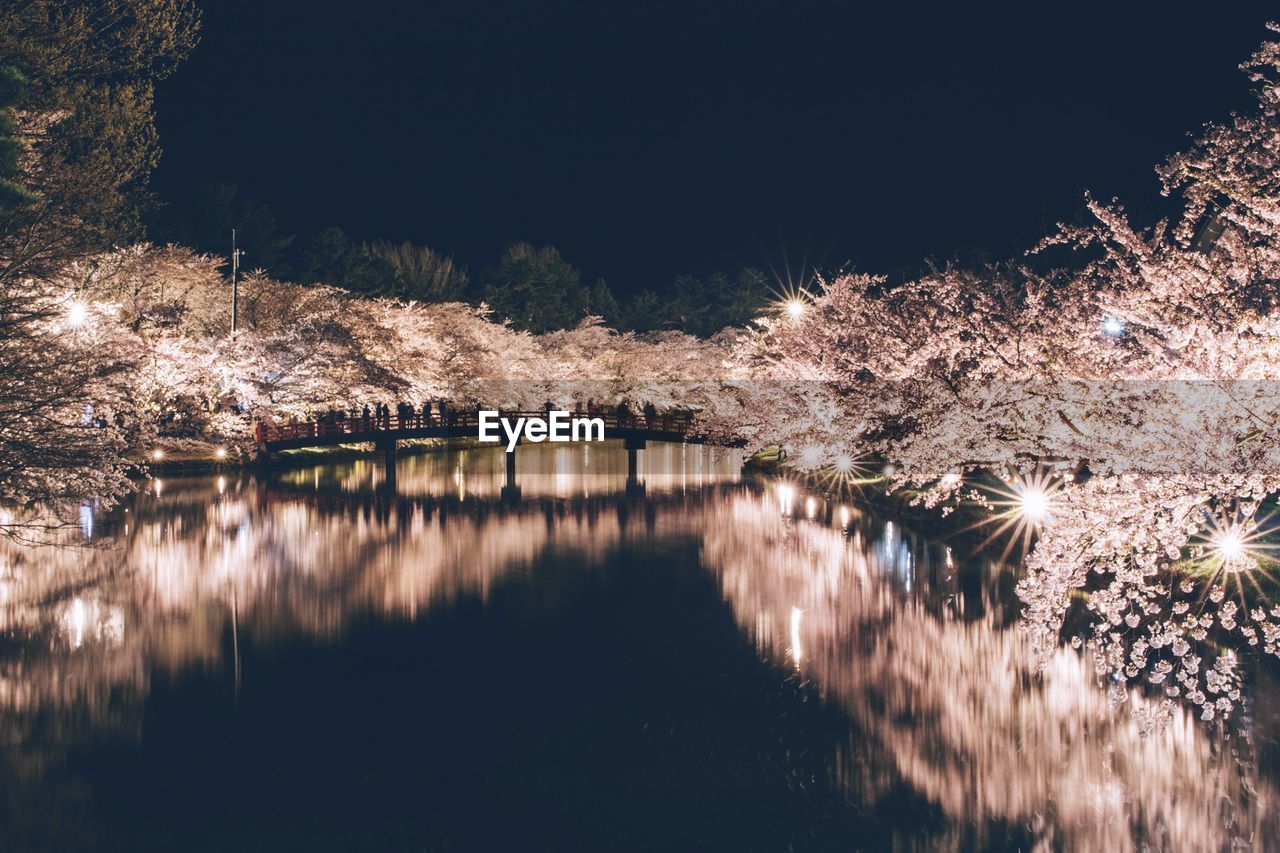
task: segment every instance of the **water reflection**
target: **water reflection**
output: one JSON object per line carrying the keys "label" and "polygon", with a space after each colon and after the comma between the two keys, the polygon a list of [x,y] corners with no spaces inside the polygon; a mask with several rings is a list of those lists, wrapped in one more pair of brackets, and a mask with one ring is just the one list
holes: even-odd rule
{"label": "water reflection", "polygon": [[619,542],[629,525],[646,538],[692,529],[704,486],[737,477],[733,456],[723,451],[667,445],[642,464],[648,498],[626,491],[626,454],[615,448],[597,449],[592,460],[581,448],[521,450],[520,502],[499,502],[504,457],[495,450],[429,454],[403,459],[399,493],[389,498],[377,492],[379,467],[363,461],[289,472],[275,479],[209,479],[155,479],[121,511],[95,523],[87,512],[78,546],[31,549],[0,540],[0,625],[11,651],[0,664],[0,707],[12,712],[92,702],[84,693],[91,682],[100,682],[103,695],[118,687],[144,693],[151,670],[175,672],[193,664],[212,665],[224,659],[226,627],[261,638],[307,635],[330,638],[363,614],[405,618],[468,594],[480,597],[504,574],[527,564],[549,547],[571,548],[594,560]]}
{"label": "water reflection", "polygon": [[1066,849],[1234,849],[1235,845],[1267,847],[1277,836],[1273,781],[1259,778],[1259,763],[1248,747],[1248,732],[1224,735],[1180,708],[1171,724],[1156,736],[1142,737],[1141,721],[1159,702],[1134,691],[1113,692],[1102,685],[1081,655],[1063,648],[1040,678],[1015,621],[1006,572],[982,562],[957,571],[950,548],[907,539],[896,524],[835,508],[838,526],[789,517],[766,498],[738,495],[717,502],[705,521],[703,561],[717,572],[739,624],[754,636],[762,654],[790,664],[853,717],[857,731],[832,764],[865,809],[892,795],[900,779],[941,807],[953,825],[948,841],[958,847],[1007,843],[1008,825],[1028,827],[1039,844]]}
{"label": "water reflection", "polygon": [[[597,444],[556,445],[526,444],[516,448],[516,484],[522,497],[586,497],[623,492],[628,486],[628,460],[620,442],[610,441]],[[401,455],[397,465],[395,491],[404,496],[451,496],[459,500],[496,498],[508,487],[506,453],[491,447]],[[737,481],[743,462],[740,450],[650,441],[645,449],[637,451],[637,483],[652,493],[686,492],[718,483]],[[365,494],[387,486],[387,472],[379,461],[361,460],[350,463],[296,471],[284,479],[297,486]]]}
{"label": "water reflection", "polygon": [[595,572],[610,572],[632,547],[692,539],[740,630],[775,668],[778,683],[800,680],[846,719],[847,734],[823,746],[822,763],[854,813],[880,815],[908,845],[919,842],[914,815],[898,808],[907,791],[943,816],[930,846],[965,847],[1024,843],[1068,849],[1265,847],[1277,835],[1273,779],[1255,745],[1272,743],[1276,710],[1266,672],[1256,673],[1244,732],[1205,725],[1182,712],[1155,738],[1139,734],[1151,702],[1139,692],[1107,689],[1076,652],[1063,648],[1041,677],[1023,643],[1010,571],[914,535],[897,523],[849,504],[834,504],[785,484],[739,485],[734,460],[676,446],[660,449],[639,466],[646,490],[627,489],[625,453],[619,448],[543,448],[520,459],[521,500],[503,500],[504,459],[496,452],[437,453],[402,459],[394,495],[380,487],[378,466],[362,462],[294,471],[278,476],[158,480],[116,514],[81,518],[80,546],[35,551],[0,542],[0,699],[9,823],[63,821],[83,788],[62,781],[69,749],[106,738],[136,743],[144,733],[144,708],[157,680],[202,670],[228,696],[256,677],[240,665],[244,643],[301,642],[338,645],[361,622],[426,622],[462,602],[485,604],[502,584],[523,583],[542,607],[556,592],[530,569],[548,553],[571,553]]}

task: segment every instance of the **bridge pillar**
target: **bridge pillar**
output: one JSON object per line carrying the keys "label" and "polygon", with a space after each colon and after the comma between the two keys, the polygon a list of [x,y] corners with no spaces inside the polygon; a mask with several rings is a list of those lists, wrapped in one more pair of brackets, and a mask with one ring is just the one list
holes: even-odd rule
{"label": "bridge pillar", "polygon": [[520,490],[516,478],[516,452],[514,448],[505,453],[505,460],[506,472],[504,484],[501,490],[501,498],[505,501],[518,501],[520,497]]}
{"label": "bridge pillar", "polygon": [[628,468],[626,485],[628,491],[636,491],[643,490],[643,486],[638,479],[638,451],[644,449],[646,445],[646,439],[630,437],[624,440],[627,456]]}
{"label": "bridge pillar", "polygon": [[376,443],[377,449],[384,454],[384,463],[385,481],[394,490],[396,479],[396,447],[397,443],[394,437],[385,436],[379,438]]}

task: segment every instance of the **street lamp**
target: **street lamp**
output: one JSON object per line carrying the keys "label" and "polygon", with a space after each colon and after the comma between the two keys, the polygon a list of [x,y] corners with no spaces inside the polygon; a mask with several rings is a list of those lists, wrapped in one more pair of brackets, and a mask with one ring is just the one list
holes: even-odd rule
{"label": "street lamp", "polygon": [[238,273],[241,257],[243,252],[236,247],[236,229],[232,228],[231,233],[231,268],[232,302],[231,332],[234,337],[237,330],[238,322]]}

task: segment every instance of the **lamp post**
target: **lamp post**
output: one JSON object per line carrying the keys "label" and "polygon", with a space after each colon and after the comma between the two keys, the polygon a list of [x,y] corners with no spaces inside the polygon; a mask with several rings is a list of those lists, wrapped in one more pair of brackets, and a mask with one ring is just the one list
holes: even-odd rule
{"label": "lamp post", "polygon": [[238,275],[239,263],[242,252],[236,248],[236,229],[232,228],[231,233],[231,268],[232,302],[231,332],[234,337],[237,330],[238,322]]}

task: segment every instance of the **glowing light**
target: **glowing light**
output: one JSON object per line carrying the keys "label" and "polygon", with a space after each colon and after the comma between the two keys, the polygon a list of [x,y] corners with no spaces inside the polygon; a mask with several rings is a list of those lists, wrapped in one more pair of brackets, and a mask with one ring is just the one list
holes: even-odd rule
{"label": "glowing light", "polygon": [[800,461],[805,468],[814,468],[818,466],[821,460],[821,450],[817,446],[811,445],[807,445],[799,452]]}
{"label": "glowing light", "polygon": [[1219,532],[1212,540],[1213,547],[1225,560],[1233,560],[1242,556],[1245,551],[1245,538],[1243,532],[1235,525]]}
{"label": "glowing light", "polygon": [[1102,325],[1103,332],[1109,336],[1118,337],[1124,334],[1125,328],[1125,323],[1121,319],[1112,317],[1105,320]]}
{"label": "glowing light", "polygon": [[780,282],[778,287],[773,290],[775,310],[794,321],[799,321],[806,312],[813,298],[801,281]]}
{"label": "glowing light", "polygon": [[1022,473],[1014,472],[1005,478],[1007,488],[996,488],[992,505],[1001,509],[999,513],[978,525],[995,524],[996,528],[987,539],[984,545],[1008,531],[1014,534],[1007,543],[1002,558],[1008,556],[1016,541],[1020,539],[1023,552],[1027,550],[1035,531],[1049,522],[1060,508],[1058,499],[1064,484],[1051,470],[1043,469],[1035,472]]}
{"label": "glowing light", "polygon": [[850,491],[860,486],[876,482],[880,479],[865,458],[846,451],[838,453],[826,463],[827,467],[821,472],[826,488],[840,492]]}
{"label": "glowing light", "polygon": [[1030,485],[1022,489],[1018,497],[1018,507],[1021,514],[1026,520],[1033,524],[1038,524],[1048,516],[1051,506],[1051,499],[1047,492],[1038,485]]}
{"label": "glowing light", "polygon": [[66,320],[68,324],[74,327],[78,327],[84,324],[88,317],[88,310],[86,305],[82,301],[74,300],[68,304],[67,309]]}
{"label": "glowing light", "polygon": [[1209,529],[1203,543],[1206,547],[1209,556],[1219,558],[1223,570],[1233,574],[1257,568],[1259,564],[1257,558],[1261,553],[1273,551],[1275,546],[1267,543],[1267,538],[1273,530],[1264,531],[1259,529],[1257,522],[1251,518],[1242,519],[1232,518],[1209,518],[1208,523]]}
{"label": "glowing light", "polygon": [[151,455],[152,459],[158,461],[164,458],[164,450],[157,448],[152,451]]}
{"label": "glowing light", "polygon": [[962,479],[961,475],[956,472],[947,472],[939,481],[940,486],[945,489],[949,489],[959,485]]}
{"label": "glowing light", "polygon": [[215,450],[215,457],[218,459],[225,459],[227,455],[227,449],[220,447]]}

